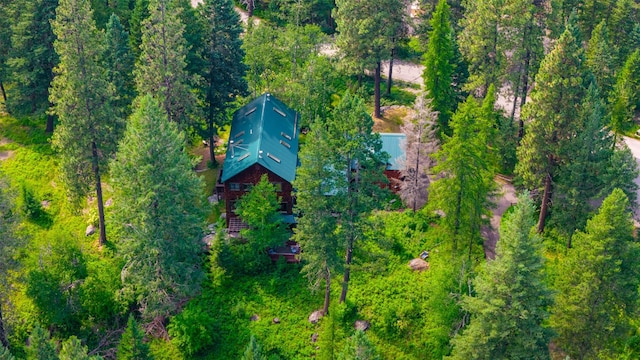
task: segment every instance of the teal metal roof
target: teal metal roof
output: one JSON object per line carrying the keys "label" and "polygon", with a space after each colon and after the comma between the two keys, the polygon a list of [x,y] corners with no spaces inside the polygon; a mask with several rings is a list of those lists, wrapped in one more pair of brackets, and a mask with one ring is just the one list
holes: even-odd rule
{"label": "teal metal roof", "polygon": [[405,159],[405,154],[404,145],[406,141],[406,135],[401,133],[380,133],[380,137],[382,142],[382,151],[387,152],[389,156],[388,164],[386,170],[402,170],[401,161]]}
{"label": "teal metal roof", "polygon": [[295,179],[299,141],[299,115],[269,93],[265,93],[238,110],[234,112],[221,182],[225,182],[257,163],[261,165],[291,183]]}

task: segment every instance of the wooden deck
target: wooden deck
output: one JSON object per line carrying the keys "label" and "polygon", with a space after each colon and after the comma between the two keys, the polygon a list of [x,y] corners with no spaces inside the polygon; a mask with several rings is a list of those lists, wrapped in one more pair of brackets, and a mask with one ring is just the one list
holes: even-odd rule
{"label": "wooden deck", "polygon": [[297,243],[292,241],[288,241],[285,246],[270,249],[269,248],[267,252],[272,261],[274,262],[278,261],[281,256],[285,258],[287,263],[296,263],[300,262],[300,258],[301,248]]}

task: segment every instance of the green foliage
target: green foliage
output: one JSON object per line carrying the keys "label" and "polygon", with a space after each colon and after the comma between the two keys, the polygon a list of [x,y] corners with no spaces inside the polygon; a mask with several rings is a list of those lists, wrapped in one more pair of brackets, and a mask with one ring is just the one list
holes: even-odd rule
{"label": "green foliage", "polygon": [[296,229],[295,237],[305,250],[308,262],[304,270],[315,287],[322,278],[327,284],[324,311],[328,310],[330,272],[338,270],[338,247],[342,240],[347,254],[344,270],[346,275],[340,302],[344,301],[347,291],[351,259],[351,252],[367,225],[367,219],[371,211],[381,206],[380,199],[385,195],[379,185],[385,181],[382,164],[386,163],[387,154],[380,151],[382,146],[379,136],[371,133],[374,120],[367,114],[361,99],[347,92],[326,123],[315,122],[312,127],[311,134],[315,141],[306,145],[300,154],[301,166],[298,170],[294,186],[298,189],[297,208],[303,214]]}
{"label": "green foliage", "polygon": [[542,241],[539,236],[531,235],[534,224],[534,206],[527,192],[519,197],[513,214],[502,224],[500,240],[497,245],[495,260],[488,262],[484,270],[474,280],[476,295],[464,297],[462,308],[471,314],[471,323],[463,332],[452,340],[453,348],[452,359],[549,359],[548,346],[552,333],[542,325],[548,316],[547,308],[551,303],[551,293],[545,283],[541,250]]}
{"label": "green foliage", "polygon": [[121,233],[117,251],[125,263],[122,271],[123,289],[121,294],[124,299],[137,301],[145,321],[175,313],[178,303],[191,296],[199,289],[203,274],[200,256],[202,245],[200,240],[203,220],[202,181],[191,169],[191,163],[184,151],[186,145],[183,133],[179,131],[176,123],[170,123],[156,100],[147,95],[137,100],[136,109],[131,117],[124,137],[120,144],[116,160],[112,164],[112,176],[114,185],[118,190],[114,219]]}
{"label": "green foliage", "polygon": [[192,358],[194,354],[210,346],[220,340],[213,334],[217,334],[216,321],[208,313],[196,305],[190,304],[179,314],[171,319],[167,329],[172,342],[179,348],[186,358]]}
{"label": "green foliage", "polygon": [[15,358],[8,349],[1,345],[0,346],[0,360],[15,360]]}
{"label": "green foliage", "polygon": [[266,254],[267,249],[282,245],[288,238],[290,234],[287,225],[285,224],[279,211],[280,200],[277,196],[275,185],[270,183],[267,175],[265,173],[259,182],[246,194],[237,203],[236,213],[250,228],[241,230],[241,236],[247,240],[247,245],[237,245],[248,248],[241,251],[242,257],[242,262],[249,272],[260,270],[270,263],[270,259]]}
{"label": "green foliage", "polygon": [[457,251],[457,245],[460,239],[469,240],[469,258],[471,258],[473,246],[480,238],[480,226],[489,206],[488,196],[495,185],[493,179],[495,172],[495,156],[487,144],[493,143],[493,125],[483,112],[474,98],[470,97],[459,107],[451,122],[453,133],[451,138],[446,137],[441,149],[435,154],[438,164],[432,171],[444,175],[431,184],[431,199],[428,205],[431,211],[440,210],[444,212],[443,225],[453,238],[453,252]]}
{"label": "green foliage", "polygon": [[552,184],[559,171],[573,156],[568,150],[572,141],[583,128],[584,120],[581,105],[586,92],[590,76],[584,65],[582,46],[576,36],[580,34],[574,23],[570,22],[552,51],[544,58],[536,78],[535,87],[531,94],[531,100],[524,108],[521,116],[525,119],[530,119],[526,132],[517,151],[518,161],[515,173],[520,176],[527,188],[542,191],[544,183],[543,201],[538,229],[541,233],[544,229]]}
{"label": "green foliage", "polygon": [[131,50],[134,55],[134,59],[138,60],[142,51],[140,47],[142,43],[143,22],[150,16],[149,7],[149,0],[135,0],[135,4],[131,14],[131,18],[129,24],[129,39]]}
{"label": "green foliage", "polygon": [[36,325],[29,337],[29,345],[27,349],[27,360],[57,360],[59,359],[56,353],[56,346],[54,341],[50,339],[49,331],[43,329],[40,325]]}
{"label": "green foliage", "polygon": [[425,88],[432,100],[432,105],[434,110],[439,112],[438,122],[439,128],[438,134],[442,137],[443,134],[450,135],[451,131],[449,124],[449,120],[456,104],[455,98],[452,85],[453,79],[454,40],[450,23],[450,15],[449,6],[446,0],[439,0],[436,10],[430,23],[432,29],[429,33],[429,40],[426,51],[423,64],[425,68],[423,75]]}
{"label": "green foliage", "polygon": [[57,10],[56,20],[52,22],[53,30],[57,37],[54,46],[62,64],[57,67],[51,90],[51,100],[54,105],[53,110],[60,120],[52,141],[55,148],[60,151],[61,168],[65,182],[75,196],[81,197],[87,194],[92,188],[96,190],[100,222],[100,243],[105,244],[106,238],[101,183],[101,167],[105,166],[110,156],[115,152],[116,144],[123,126],[123,121],[115,114],[112,106],[113,96],[113,87],[109,83],[103,61],[104,42],[103,33],[98,31],[92,16],[92,11],[88,2],[76,0],[62,0]]}
{"label": "green foliage", "polygon": [[241,359],[244,360],[265,360],[267,359],[265,355],[263,355],[261,346],[258,343],[254,335],[252,335],[248,344]]}
{"label": "green foliage", "polygon": [[332,61],[326,57],[317,54],[317,49],[328,40],[317,26],[289,26],[283,29],[274,28],[263,23],[257,26],[250,23],[243,40],[243,47],[246,53],[245,62],[248,66],[247,73],[248,88],[254,97],[268,91],[291,106],[295,110],[300,113],[301,127],[307,127],[309,123],[318,118],[325,119],[329,112],[337,76]]}
{"label": "green foliage", "polygon": [[108,80],[114,87],[114,91],[115,99],[113,103],[116,112],[121,118],[125,118],[131,113],[131,103],[135,96],[135,85],[133,79],[134,57],[129,44],[129,34],[126,32],[117,15],[112,14],[106,26],[105,39],[106,43],[105,54],[105,67],[108,73]]}
{"label": "green foliage", "polygon": [[26,275],[26,295],[30,297],[36,307],[39,318],[42,323],[50,326],[54,326],[65,335],[71,334],[80,326],[80,314],[82,310],[81,293],[81,284],[87,276],[86,260],[80,249],[68,234],[58,233],[49,238],[33,255],[38,259],[38,266],[30,269]]}
{"label": "green foliage", "polygon": [[54,67],[58,65],[58,56],[54,50],[53,44],[56,36],[52,30],[51,22],[56,16],[56,9],[59,0],[30,0],[21,2],[13,2],[12,8],[15,13],[15,21],[11,27],[11,47],[7,61],[13,87],[8,88],[7,101],[7,108],[11,114],[44,114],[49,107],[49,94],[50,86],[54,76],[53,71]]}
{"label": "green foliage", "polygon": [[[215,147],[214,137],[217,132],[217,128],[229,123],[228,111],[238,96],[248,95],[247,82],[245,78],[247,67],[243,61],[245,54],[240,36],[242,32],[239,15],[235,11],[232,0],[207,0],[198,7],[198,19],[203,25],[205,36],[203,40],[201,57],[204,64],[201,74],[203,79],[201,91],[205,98],[207,123],[205,133],[210,143],[212,155]],[[215,158],[211,161],[215,163]]]}
{"label": "green foliage", "polygon": [[43,211],[42,207],[40,203],[36,198],[32,190],[26,186],[22,184],[22,200],[21,211],[24,216],[31,219],[36,219],[41,215]]}
{"label": "green foliage", "polygon": [[381,359],[380,355],[373,344],[369,340],[365,332],[363,331],[356,331],[347,343],[346,347],[342,352],[338,354],[337,359],[342,360],[379,360]]}
{"label": "green foliage", "polygon": [[636,50],[629,57],[618,75],[610,98],[611,108],[611,126],[615,132],[622,133],[629,130],[634,123],[634,117],[636,112],[640,107],[640,50]]}
{"label": "green foliage", "polygon": [[624,340],[629,338],[631,329],[629,320],[637,308],[638,294],[638,276],[640,269],[638,245],[632,239],[633,224],[627,198],[621,190],[616,189],[605,200],[596,215],[588,221],[585,231],[576,233],[573,237],[573,246],[559,265],[558,275],[555,280],[555,288],[559,291],[549,323],[558,334],[555,343],[570,356],[586,359],[615,358],[621,351]]}
{"label": "green foliage", "polygon": [[169,0],[149,0],[149,17],[142,21],[142,41],[140,46],[141,52],[134,70],[135,81],[138,93],[152,95],[162,107],[170,121],[178,123],[183,129],[196,124],[196,99],[190,87],[195,80],[186,70],[187,64],[185,58],[188,52],[187,44],[184,37],[185,25],[181,23],[178,10],[170,5],[174,4]]}
{"label": "green foliage", "polygon": [[87,347],[82,345],[79,339],[75,336],[72,336],[66,340],[62,344],[61,349],[59,355],[59,360],[89,360],[95,358],[87,356]]}
{"label": "green foliage", "polygon": [[133,314],[130,314],[128,319],[127,326],[121,337],[118,345],[117,356],[117,360],[142,360],[151,359],[149,352],[149,348],[148,344],[144,343],[144,333],[134,318]]}
{"label": "green foliage", "polygon": [[610,92],[613,86],[615,69],[614,59],[614,55],[611,50],[611,42],[605,20],[602,20],[594,29],[591,35],[587,48],[585,60],[585,64],[593,74],[604,99],[607,99]]}

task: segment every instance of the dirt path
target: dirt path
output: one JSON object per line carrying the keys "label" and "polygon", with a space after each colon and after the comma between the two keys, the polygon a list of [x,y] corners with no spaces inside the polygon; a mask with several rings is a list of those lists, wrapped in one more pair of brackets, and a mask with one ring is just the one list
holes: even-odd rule
{"label": "dirt path", "polygon": [[481,233],[485,240],[483,246],[486,258],[491,259],[495,259],[495,250],[497,242],[499,239],[499,229],[502,216],[509,207],[517,202],[516,192],[512,184],[509,182],[501,178],[497,178],[496,181],[500,188],[500,192],[492,199],[496,206],[493,210],[493,214],[490,221],[490,225],[486,225],[481,228]]}

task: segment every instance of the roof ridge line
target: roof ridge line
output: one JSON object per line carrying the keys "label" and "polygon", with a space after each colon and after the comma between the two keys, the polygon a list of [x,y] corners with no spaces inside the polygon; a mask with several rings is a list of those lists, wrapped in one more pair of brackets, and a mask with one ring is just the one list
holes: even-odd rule
{"label": "roof ridge line", "polygon": [[262,153],[262,147],[263,133],[265,118],[265,111],[267,103],[267,100],[270,96],[270,92],[263,93],[263,102],[260,116],[260,120],[258,123],[259,129],[255,129],[260,132],[258,133],[257,148],[257,155],[256,153],[257,158],[256,163],[260,163],[262,158],[261,151]]}

